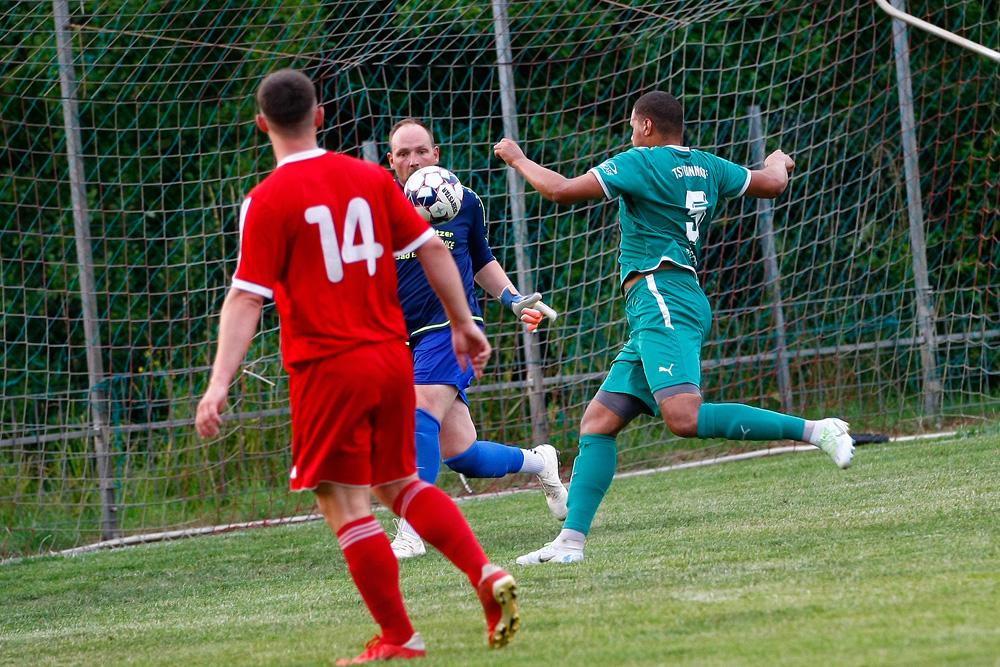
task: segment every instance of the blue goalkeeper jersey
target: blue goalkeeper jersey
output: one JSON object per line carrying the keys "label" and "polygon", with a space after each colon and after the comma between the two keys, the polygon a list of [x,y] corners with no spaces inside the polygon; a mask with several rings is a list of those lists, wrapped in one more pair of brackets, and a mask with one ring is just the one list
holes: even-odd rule
{"label": "blue goalkeeper jersey", "polygon": [[[467,298],[474,320],[482,324],[483,318],[475,288],[475,275],[486,265],[495,259],[487,239],[484,207],[476,192],[465,187],[462,206],[458,214],[450,221],[432,227],[450,251],[459,271]],[[398,282],[398,293],[402,306],[407,329],[411,339],[428,332],[448,327],[450,323],[441,302],[431,287],[419,261],[413,252],[395,257]]]}

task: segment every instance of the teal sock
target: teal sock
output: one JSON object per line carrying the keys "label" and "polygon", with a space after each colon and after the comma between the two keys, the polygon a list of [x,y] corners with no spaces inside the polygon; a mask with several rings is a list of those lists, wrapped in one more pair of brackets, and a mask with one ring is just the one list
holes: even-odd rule
{"label": "teal sock", "polygon": [[603,435],[585,435],[580,437],[580,451],[575,461],[570,485],[568,501],[568,515],[564,523],[564,528],[578,531],[584,535],[588,533],[597,510],[611,483],[616,469],[617,451],[614,437]]}
{"label": "teal sock", "polygon": [[734,440],[755,440],[759,441],[788,439],[792,440],[803,441],[806,422],[801,418],[739,404],[702,404],[699,409],[697,430],[699,438],[724,438]]}

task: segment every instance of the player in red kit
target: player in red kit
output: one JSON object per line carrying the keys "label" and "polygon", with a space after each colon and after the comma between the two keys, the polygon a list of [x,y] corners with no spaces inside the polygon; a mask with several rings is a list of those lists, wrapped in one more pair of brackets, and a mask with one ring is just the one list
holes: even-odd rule
{"label": "player in red kit", "polygon": [[371,512],[371,494],[417,528],[420,534],[468,576],[485,608],[490,647],[508,643],[520,623],[513,577],[489,562],[460,511],[444,492],[418,479],[415,468],[413,371],[397,289],[393,254],[415,252],[448,313],[457,359],[480,375],[491,353],[490,345],[472,317],[457,270],[448,250],[404,197],[388,172],[376,165],[318,148],[316,131],[325,116],[308,77],[294,70],[280,70],[264,78],[257,91],[257,126],[269,135],[278,163],[275,171],[250,192],[240,211],[240,255],[234,279],[221,310],[217,352],[208,388],[197,409],[196,426],[201,437],[218,436],[230,386],[255,332],[264,300],[274,298],[280,319],[283,362],[289,374],[292,417],[292,490],[314,490],[320,510],[338,537],[352,577],[381,631],[360,656],[336,664],[425,656],[426,648],[408,618],[400,592],[398,564],[385,533]]}

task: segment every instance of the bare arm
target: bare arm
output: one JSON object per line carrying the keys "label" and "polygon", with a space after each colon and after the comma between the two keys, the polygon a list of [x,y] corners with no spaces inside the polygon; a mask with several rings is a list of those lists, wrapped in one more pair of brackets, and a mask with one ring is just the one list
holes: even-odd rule
{"label": "bare arm", "polygon": [[514,285],[497,260],[493,260],[481,268],[475,275],[475,280],[487,293],[496,298],[500,297],[505,288]]}
{"label": "bare arm", "polygon": [[491,353],[491,348],[484,334],[473,320],[461,278],[450,252],[438,237],[434,236],[415,251],[429,282],[441,301],[451,325],[453,344],[458,362],[463,369],[467,367],[467,362],[471,362],[477,377],[481,377],[483,371]]}
{"label": "bare arm", "polygon": [[528,159],[518,145],[507,138],[503,138],[494,146],[494,153],[514,169],[545,198],[559,204],[572,204],[584,201],[607,198],[596,176],[589,173],[573,178],[567,178]]}
{"label": "bare arm", "polygon": [[790,174],[795,166],[795,162],[786,154],[780,150],[776,150],[765,158],[763,169],[751,171],[751,181],[744,195],[759,198],[774,199],[783,193],[787,186]]}
{"label": "bare arm", "polygon": [[222,420],[220,415],[227,403],[229,387],[249,347],[258,325],[263,303],[262,296],[231,287],[221,308],[217,351],[208,387],[198,406],[196,417],[196,429],[201,437],[213,437],[218,435]]}

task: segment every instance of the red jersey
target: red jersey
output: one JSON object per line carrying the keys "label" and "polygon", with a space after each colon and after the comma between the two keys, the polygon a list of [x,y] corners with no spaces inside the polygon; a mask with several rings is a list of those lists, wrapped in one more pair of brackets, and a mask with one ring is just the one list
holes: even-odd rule
{"label": "red jersey", "polygon": [[232,286],[275,300],[281,322],[282,355],[286,367],[300,362],[335,355],[364,343],[407,339],[407,334],[398,297],[394,254],[415,251],[435,234],[402,193],[392,176],[382,167],[337,153],[316,149],[289,156],[245,198],[240,213],[240,255]]}

